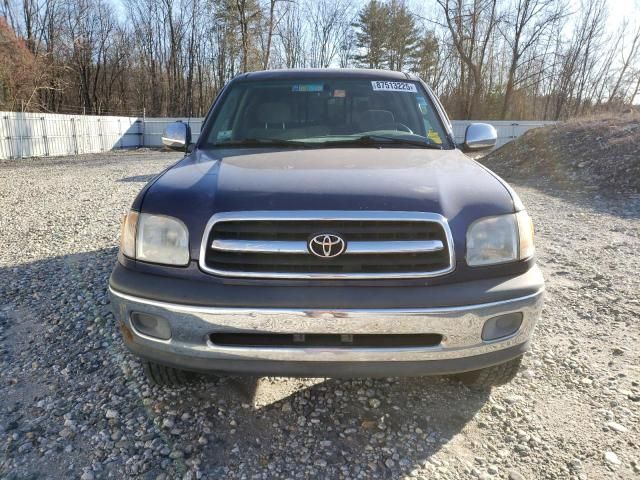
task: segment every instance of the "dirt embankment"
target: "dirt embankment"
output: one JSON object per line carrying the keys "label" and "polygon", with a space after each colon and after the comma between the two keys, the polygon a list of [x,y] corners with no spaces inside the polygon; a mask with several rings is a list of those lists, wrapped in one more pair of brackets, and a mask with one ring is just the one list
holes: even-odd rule
{"label": "dirt embankment", "polygon": [[537,129],[531,130],[521,137],[492,152],[480,161],[500,175],[510,180],[520,180],[532,185],[548,185],[574,191],[596,192],[606,196],[614,196],[618,194],[640,193],[640,113],[634,112],[620,115],[577,120]]}

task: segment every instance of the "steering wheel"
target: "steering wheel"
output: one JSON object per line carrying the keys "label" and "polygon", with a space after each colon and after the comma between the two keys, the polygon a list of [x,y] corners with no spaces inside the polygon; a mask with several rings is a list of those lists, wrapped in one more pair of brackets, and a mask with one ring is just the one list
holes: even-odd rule
{"label": "steering wheel", "polygon": [[381,130],[392,130],[403,131],[412,134],[414,133],[408,126],[402,123],[398,122],[389,122],[391,123],[387,123],[376,126],[376,129]]}

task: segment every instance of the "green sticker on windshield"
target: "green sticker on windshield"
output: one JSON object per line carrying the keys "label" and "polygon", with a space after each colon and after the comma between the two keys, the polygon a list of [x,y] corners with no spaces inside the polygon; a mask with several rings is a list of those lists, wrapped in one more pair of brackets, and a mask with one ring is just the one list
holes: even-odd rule
{"label": "green sticker on windshield", "polygon": [[320,92],[324,91],[324,85],[322,84],[296,84],[292,86],[292,92]]}

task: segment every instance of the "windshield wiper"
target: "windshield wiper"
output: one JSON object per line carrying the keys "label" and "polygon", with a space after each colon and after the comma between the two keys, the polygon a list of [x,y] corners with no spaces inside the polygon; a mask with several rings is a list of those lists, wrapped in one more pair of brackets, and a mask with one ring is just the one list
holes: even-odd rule
{"label": "windshield wiper", "polygon": [[365,135],[355,138],[350,138],[343,140],[331,140],[322,142],[312,143],[293,140],[279,139],[253,138],[220,142],[214,143],[213,147],[240,147],[273,146],[296,147],[309,148],[313,147],[320,148],[330,146],[343,146],[356,145],[363,146],[398,145],[409,145],[424,148],[441,150],[443,146],[433,143],[429,143],[421,140],[399,137],[392,137],[381,135]]}
{"label": "windshield wiper", "polygon": [[442,150],[442,146],[434,143],[429,143],[421,140],[417,140],[399,137],[390,137],[382,135],[365,135],[356,138],[344,140],[338,140],[323,142],[322,145],[327,146],[354,145],[361,145],[372,146],[388,144],[406,145],[417,146],[423,148]]}
{"label": "windshield wiper", "polygon": [[254,146],[285,146],[289,147],[293,146],[300,147],[308,147],[306,143],[293,140],[279,139],[248,138],[239,140],[227,141],[214,143],[213,146],[218,147],[232,147],[245,146],[249,147]]}

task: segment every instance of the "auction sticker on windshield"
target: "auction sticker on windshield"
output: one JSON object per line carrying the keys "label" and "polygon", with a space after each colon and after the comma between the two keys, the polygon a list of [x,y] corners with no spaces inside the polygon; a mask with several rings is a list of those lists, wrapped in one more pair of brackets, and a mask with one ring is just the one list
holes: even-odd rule
{"label": "auction sticker on windshield", "polygon": [[372,81],[372,86],[374,91],[388,91],[409,92],[414,93],[418,91],[415,84],[407,82],[376,81]]}

